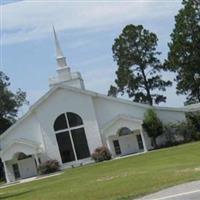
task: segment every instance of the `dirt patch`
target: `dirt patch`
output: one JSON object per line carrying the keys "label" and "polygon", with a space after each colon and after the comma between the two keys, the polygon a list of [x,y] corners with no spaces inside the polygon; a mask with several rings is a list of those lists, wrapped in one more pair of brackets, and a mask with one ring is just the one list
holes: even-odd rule
{"label": "dirt patch", "polygon": [[99,182],[104,181],[108,181],[118,178],[120,178],[128,176],[128,173],[125,173],[121,174],[113,176],[107,176],[96,179],[98,180],[95,180]]}

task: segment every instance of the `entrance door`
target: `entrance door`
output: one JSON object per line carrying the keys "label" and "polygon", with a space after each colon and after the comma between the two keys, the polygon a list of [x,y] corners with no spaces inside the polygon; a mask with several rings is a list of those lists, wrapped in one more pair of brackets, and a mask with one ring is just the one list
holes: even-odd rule
{"label": "entrance door", "polygon": [[113,143],[116,155],[120,155],[121,154],[121,150],[120,145],[118,140],[114,140]]}
{"label": "entrance door", "polygon": [[15,178],[15,179],[19,179],[21,177],[18,164],[16,163],[17,164],[13,164],[12,166]]}
{"label": "entrance door", "polygon": [[21,174],[21,178],[27,178],[32,177],[37,175],[36,163],[35,162],[34,158],[30,157],[31,158],[27,158],[19,161],[19,166]]}

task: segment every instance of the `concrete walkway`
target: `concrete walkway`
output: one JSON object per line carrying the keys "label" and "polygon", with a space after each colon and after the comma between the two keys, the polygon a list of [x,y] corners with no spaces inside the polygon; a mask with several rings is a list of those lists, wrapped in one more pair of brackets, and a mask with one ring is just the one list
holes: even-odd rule
{"label": "concrete walkway", "polygon": [[0,187],[0,189],[2,188],[6,188],[11,186],[20,184],[30,182],[37,180],[45,179],[51,177],[60,175],[64,172],[61,171],[61,172],[54,173],[46,175],[42,175],[34,177],[24,179],[14,182],[6,184],[2,184]]}
{"label": "concrete walkway", "polygon": [[186,183],[181,185],[175,186],[161,191],[154,194],[149,195],[142,198],[136,199],[139,200],[200,200],[200,181],[196,181],[194,182]]}

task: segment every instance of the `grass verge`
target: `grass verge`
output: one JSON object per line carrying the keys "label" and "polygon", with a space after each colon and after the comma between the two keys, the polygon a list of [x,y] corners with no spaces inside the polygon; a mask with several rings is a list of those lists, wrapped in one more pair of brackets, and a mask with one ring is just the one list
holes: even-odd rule
{"label": "grass verge", "polygon": [[119,200],[132,199],[145,194],[154,192],[167,187],[186,182],[200,179],[200,142],[193,143],[156,151],[141,155],[111,161],[67,170],[62,175],[53,177],[47,179],[39,180],[10,187],[2,189],[0,189],[0,199],[13,200],[62,200],[66,199],[75,200]]}

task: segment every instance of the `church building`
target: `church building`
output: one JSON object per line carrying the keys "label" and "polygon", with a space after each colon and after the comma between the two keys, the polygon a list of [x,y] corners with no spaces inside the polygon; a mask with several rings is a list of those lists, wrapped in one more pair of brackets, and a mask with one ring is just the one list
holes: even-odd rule
{"label": "church building", "polygon": [[[53,29],[56,49],[57,70],[56,68],[57,76],[49,79],[49,91],[30,107],[27,113],[6,131],[0,137],[0,157],[3,163],[7,182],[12,182],[21,179],[38,175],[37,168],[41,163],[51,159],[55,159],[59,161],[61,168],[65,168],[85,164],[92,162],[91,155],[98,146],[106,145],[110,151],[113,157],[122,156],[142,152],[146,152],[152,148],[150,139],[143,129],[142,125],[144,114],[151,106],[144,104],[136,103],[129,100],[111,97],[91,91],[87,90],[84,85],[84,81],[79,72],[73,72],[67,63],[60,46],[55,29]],[[159,107],[153,106],[158,116],[164,123],[177,122],[185,120],[186,107],[179,108]],[[166,139],[160,136],[158,139],[159,145]]]}

